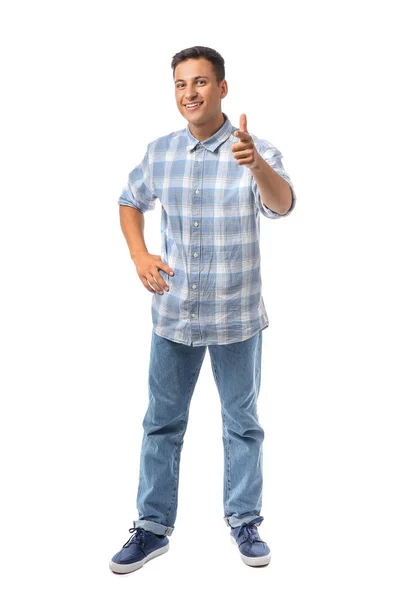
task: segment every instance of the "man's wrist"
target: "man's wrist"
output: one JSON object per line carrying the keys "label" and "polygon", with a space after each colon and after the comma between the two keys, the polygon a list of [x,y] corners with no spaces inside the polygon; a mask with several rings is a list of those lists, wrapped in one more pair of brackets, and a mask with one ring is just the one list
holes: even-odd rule
{"label": "man's wrist", "polygon": [[149,254],[147,250],[145,249],[146,250],[142,250],[131,252],[130,255],[131,257],[134,262],[136,261],[139,255],[148,254]]}
{"label": "man's wrist", "polygon": [[255,161],[252,167],[250,167],[250,172],[257,171],[255,172],[259,171],[263,161],[264,162],[265,162],[262,156],[256,151]]}

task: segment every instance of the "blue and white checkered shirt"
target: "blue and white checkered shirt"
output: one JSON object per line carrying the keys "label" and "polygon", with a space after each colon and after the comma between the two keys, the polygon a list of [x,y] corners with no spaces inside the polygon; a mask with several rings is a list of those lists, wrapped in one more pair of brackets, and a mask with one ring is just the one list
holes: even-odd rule
{"label": "blue and white checkered shirt", "polygon": [[155,208],[156,198],[161,201],[161,260],[172,268],[174,275],[170,276],[161,269],[160,273],[168,285],[170,290],[152,295],[152,320],[155,333],[176,342],[196,346],[234,343],[248,339],[270,324],[263,301],[260,268],[260,214],[273,219],[286,216],[292,212],[296,201],[293,185],[282,164],[280,151],[267,141],[251,134],[257,150],[275,171],[288,182],[292,190],[292,206],[284,216],[272,211],[263,204],[257,185],[249,168],[236,162],[230,147],[239,140],[233,134],[239,128],[233,126],[224,112],[225,122],[217,132],[206,140],[200,141],[193,136],[188,127],[161,137],[149,143],[142,163],[131,171],[127,185],[122,192],[117,204],[134,207],[144,213]]}

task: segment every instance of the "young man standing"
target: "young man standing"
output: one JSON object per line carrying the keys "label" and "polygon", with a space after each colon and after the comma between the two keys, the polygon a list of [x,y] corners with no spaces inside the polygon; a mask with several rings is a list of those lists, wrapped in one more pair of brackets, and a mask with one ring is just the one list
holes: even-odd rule
{"label": "young man standing", "polygon": [[[262,296],[260,269],[260,214],[274,219],[289,215],[295,206],[296,196],[290,179],[283,167],[279,150],[267,141],[248,134],[245,113],[240,116],[240,128],[234,127],[220,106],[228,91],[223,58],[214,50],[199,45],[176,53],[172,62],[177,107],[187,122],[186,128],[149,142],[143,161],[130,173],[128,184],[119,198],[121,226],[139,277],[145,288],[152,293],[152,317],[153,325],[149,372],[149,404],[144,418],[137,503],[139,517],[133,524],[131,537],[109,563],[111,570],[120,573],[132,572],[169,549],[169,539],[176,520],[180,457],[188,419],[190,403],[207,348],[222,407],[224,458],[224,518],[245,565],[256,566],[269,564],[271,554],[268,546],[260,537],[257,529],[261,522],[263,429],[258,421],[257,406],[261,375],[262,332],[269,324]],[[144,213],[154,208],[157,197],[162,205],[161,225],[162,243],[161,255],[149,254],[144,239]]]}

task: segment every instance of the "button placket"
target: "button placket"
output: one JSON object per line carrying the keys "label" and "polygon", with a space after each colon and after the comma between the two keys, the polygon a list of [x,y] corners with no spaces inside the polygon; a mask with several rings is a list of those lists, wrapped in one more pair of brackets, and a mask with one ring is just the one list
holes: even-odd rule
{"label": "button placket", "polygon": [[[193,169],[192,206],[192,233],[190,243],[191,245],[189,253],[194,259],[198,259],[200,246],[201,234],[201,191],[202,173],[204,157],[204,149],[199,143],[195,150],[195,157]],[[199,280],[200,264],[198,260],[191,260],[189,267],[189,307],[191,320],[192,336],[192,340],[201,340],[199,322],[196,318],[199,312],[199,297],[198,284]]]}

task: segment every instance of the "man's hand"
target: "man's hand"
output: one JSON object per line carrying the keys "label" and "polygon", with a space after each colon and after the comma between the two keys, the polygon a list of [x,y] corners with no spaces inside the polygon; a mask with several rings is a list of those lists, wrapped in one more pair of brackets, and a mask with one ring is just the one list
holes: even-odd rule
{"label": "man's hand", "polygon": [[247,129],[247,119],[245,114],[240,114],[240,129],[233,134],[239,138],[239,142],[232,145],[231,147],[234,157],[239,165],[243,165],[251,169],[255,167],[260,156],[256,149],[252,138]]}
{"label": "man's hand", "polygon": [[153,293],[156,291],[160,294],[164,293],[163,288],[167,291],[169,291],[169,287],[162,277],[159,274],[159,269],[172,276],[174,271],[166,264],[162,262],[160,255],[154,255],[147,252],[141,252],[136,254],[134,260],[139,278],[147,290]]}

